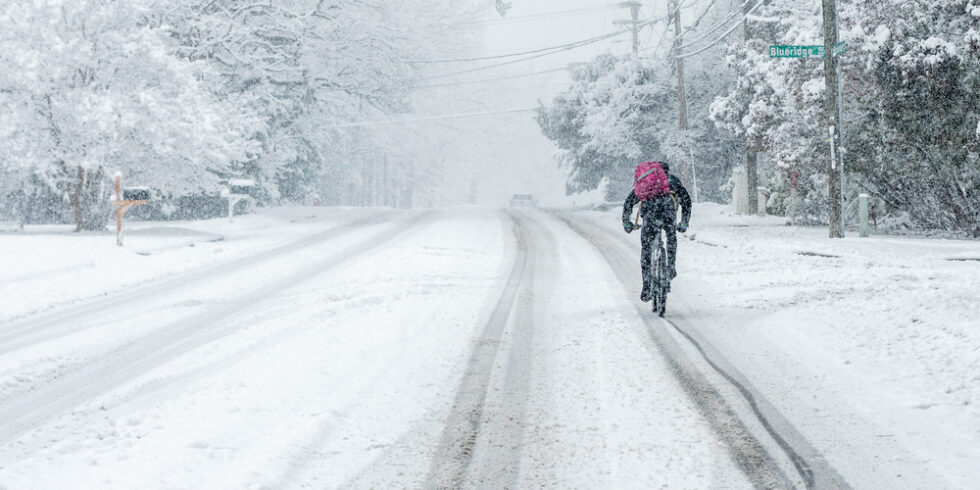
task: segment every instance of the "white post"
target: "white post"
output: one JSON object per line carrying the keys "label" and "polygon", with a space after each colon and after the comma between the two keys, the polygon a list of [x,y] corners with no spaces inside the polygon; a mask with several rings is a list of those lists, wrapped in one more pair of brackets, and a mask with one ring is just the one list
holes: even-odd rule
{"label": "white post", "polygon": [[767,192],[767,188],[761,186],[757,188],[758,206],[757,211],[758,215],[763,217],[766,216]]}
{"label": "white post", "polygon": [[732,203],[736,214],[745,215],[750,214],[748,199],[748,180],[745,168],[737,168],[734,172],[734,186],[732,199]]}
{"label": "white post", "polygon": [[[835,149],[836,141],[835,126],[831,125],[829,128],[830,140],[831,157],[832,165],[832,169],[837,169],[837,161]],[[831,174],[830,179],[834,178]]]}
{"label": "white post", "polygon": [[116,214],[117,236],[117,246],[123,246],[122,217],[122,204],[121,181],[121,172],[116,172],[114,179],[114,186],[116,198],[114,204]]}
{"label": "white post", "polygon": [[[844,145],[845,140],[843,131],[844,127],[843,114],[842,59],[843,54],[842,52],[836,64],[837,92],[837,121],[840,127],[839,155],[840,203],[840,236],[844,238],[845,234],[846,215],[845,208],[845,176],[844,159],[846,151]],[[835,22],[839,24],[839,16],[835,15]],[[839,28],[835,24],[835,28],[839,33]],[[832,52],[829,56],[834,56]]]}
{"label": "white post", "polygon": [[689,139],[688,143],[690,158],[690,162],[692,177],[693,195],[693,199],[694,203],[699,203],[698,190],[697,180],[696,173],[696,167],[693,154],[693,149]]}
{"label": "white post", "polygon": [[790,222],[792,226],[796,226],[796,219],[798,204],[798,192],[796,187],[791,187],[789,201],[788,210],[790,217]]}
{"label": "white post", "polygon": [[869,220],[869,195],[863,193],[859,195],[859,209],[860,231],[860,237],[865,238],[869,237],[870,233]]}
{"label": "white post", "polygon": [[229,196],[228,199],[228,215],[229,223],[233,223],[233,209],[236,202],[236,201],[233,197]]}
{"label": "white post", "polygon": [[[838,156],[835,151],[837,144],[837,140],[835,130],[835,126],[831,125],[829,128],[832,165],[832,170],[836,170],[839,174],[840,194],[840,216],[839,233],[838,237],[842,238],[845,236],[844,219],[845,214],[844,209],[844,191],[843,187],[844,183],[843,154],[843,147],[841,147],[841,157],[838,161]],[[828,179],[833,179],[836,177],[831,173]]]}

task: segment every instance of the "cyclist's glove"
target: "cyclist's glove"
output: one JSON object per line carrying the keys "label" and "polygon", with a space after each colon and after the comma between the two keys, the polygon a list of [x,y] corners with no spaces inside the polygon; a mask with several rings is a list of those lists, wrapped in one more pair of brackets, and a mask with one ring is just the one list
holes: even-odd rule
{"label": "cyclist's glove", "polygon": [[631,233],[634,229],[635,228],[633,223],[628,221],[624,221],[623,223],[623,227],[626,233]]}
{"label": "cyclist's glove", "polygon": [[678,225],[677,230],[682,233],[684,233],[688,230],[689,224],[686,222],[682,222],[682,223]]}

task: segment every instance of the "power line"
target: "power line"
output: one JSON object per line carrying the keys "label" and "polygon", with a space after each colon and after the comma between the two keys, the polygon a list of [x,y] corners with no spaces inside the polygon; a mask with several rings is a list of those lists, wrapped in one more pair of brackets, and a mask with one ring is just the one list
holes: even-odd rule
{"label": "power line", "polygon": [[474,84],[485,83],[524,78],[546,74],[554,73],[568,70],[567,66],[553,69],[518,75],[494,78],[486,79],[455,82],[435,84],[433,84],[415,87],[419,89],[423,89]]}
{"label": "power line", "polygon": [[324,129],[336,129],[358,127],[404,124],[422,122],[477,117],[495,115],[511,114],[529,112],[533,112],[537,110],[536,108],[526,108],[522,109],[516,109],[496,111],[477,112],[461,113],[408,119],[396,120],[370,121],[346,123],[320,127]]}
{"label": "power line", "polygon": [[758,0],[755,6],[750,10],[744,14],[739,22],[737,22],[728,30],[718,38],[702,48],[694,52],[677,55],[675,59],[682,59],[696,55],[704,52],[723,40],[741,24],[741,22],[750,16],[760,7],[765,3],[764,0]]}
{"label": "power line", "polygon": [[524,94],[524,97],[533,97],[538,100],[544,99],[548,100],[564,91],[559,89],[568,89],[570,85],[566,82],[556,83],[538,84],[526,86],[509,87],[505,86],[499,86],[486,88],[468,96],[464,94],[457,93],[453,94],[447,98],[440,98],[440,100],[462,103],[478,104],[478,108],[485,108],[489,99],[494,99],[498,98],[498,94],[515,95]]}
{"label": "power line", "polygon": [[[708,29],[698,34],[700,35],[684,44],[675,47],[678,49],[682,49],[690,47],[708,38],[713,34],[721,29],[725,28],[731,20],[737,17],[738,11],[734,11],[717,24]],[[683,36],[681,36],[682,40]]]}
{"label": "power line", "polygon": [[[683,48],[695,43],[708,37],[719,29],[723,27],[733,18],[737,15],[738,11],[732,11],[728,13],[722,21],[710,27],[706,30],[698,33],[699,37],[690,41],[685,44],[684,39],[696,29],[715,5],[717,0],[712,0],[708,6],[701,14],[695,22],[686,29],[683,34],[679,37],[681,41],[679,48]],[[745,4],[752,0],[746,0],[739,9],[743,9]]]}
{"label": "power line", "polygon": [[[482,71],[489,69],[505,66],[555,54],[598,42],[625,34],[632,31],[628,30],[622,30],[580,42],[570,46],[548,52],[519,59],[456,72],[437,75],[423,78],[422,80],[432,80]],[[646,26],[649,22],[641,23]]]}
{"label": "power line", "polygon": [[663,46],[667,38],[670,33],[670,21],[675,13],[679,11],[681,7],[678,5],[672,12],[668,3],[668,12],[667,16],[651,21],[655,23],[665,20],[667,21],[664,30],[664,32],[661,38],[656,47],[650,46],[640,49],[640,53],[654,49],[660,50]]}
{"label": "power line", "polygon": [[[700,23],[713,8],[718,0],[711,0],[711,2],[705,10],[701,14],[694,23],[685,30],[685,35],[692,31],[700,25]],[[680,37],[683,38],[683,35]]]}
{"label": "power line", "polygon": [[528,15],[517,17],[477,21],[473,21],[461,23],[461,25],[489,25],[515,23],[532,21],[542,19],[564,17],[596,12],[618,8],[618,4],[609,4],[609,5],[549,12]]}
{"label": "power line", "polygon": [[593,38],[585,40],[559,45],[527,51],[500,55],[481,57],[438,60],[423,60],[409,61],[409,63],[422,64],[465,62],[480,61],[506,58],[527,55],[556,50],[569,47],[576,47],[590,43],[599,38]]}
{"label": "power line", "polygon": [[[668,12],[666,16],[649,21],[650,25],[666,21],[664,32],[659,41],[657,46],[648,46],[638,50],[641,52],[645,52],[654,49],[658,49],[662,48],[670,32],[670,22],[673,18],[673,16],[683,8],[690,7],[695,0],[692,0],[684,5],[677,4],[675,8],[671,9],[668,3]],[[651,38],[652,40],[653,33],[651,33]]]}
{"label": "power line", "polygon": [[700,42],[710,37],[710,35],[725,27],[730,21],[738,16],[739,12],[743,11],[744,7],[749,4],[752,0],[745,0],[739,8],[738,10],[734,10],[724,19],[704,32],[700,33],[699,37],[698,37],[676,47],[677,50],[682,50]]}

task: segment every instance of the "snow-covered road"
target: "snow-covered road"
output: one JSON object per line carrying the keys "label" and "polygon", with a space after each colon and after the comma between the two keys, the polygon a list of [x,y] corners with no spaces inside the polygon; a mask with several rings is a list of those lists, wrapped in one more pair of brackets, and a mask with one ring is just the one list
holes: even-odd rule
{"label": "snow-covered road", "polygon": [[[751,242],[770,222],[737,223],[709,207],[701,234],[681,244],[681,272],[668,305],[667,322],[655,317],[638,300],[637,242],[618,231],[613,213],[465,208],[438,211],[312,210],[280,211],[242,218],[237,224],[193,223],[186,227],[223,235],[224,240],[172,246],[173,237],[131,235],[131,250],[154,252],[84,258],[68,253],[61,236],[0,236],[10,250],[31,250],[45,258],[23,255],[0,284],[30,301],[0,307],[0,488],[530,488],[848,488],[965,488],[976,471],[964,463],[976,453],[980,433],[968,414],[954,415],[966,423],[954,448],[911,447],[952,433],[942,420],[924,416],[913,423],[902,409],[877,417],[899,385],[885,383],[881,392],[860,394],[869,381],[837,365],[817,370],[828,357],[803,330],[756,327],[757,318],[726,302],[726,263],[736,263],[734,239]],[[969,351],[951,344],[949,362],[973,366]],[[124,275],[132,268],[142,287],[125,281],[106,282],[101,274]],[[948,252],[963,258],[976,247],[965,241]],[[49,272],[48,280],[25,279],[33,266]],[[968,403],[980,380],[962,379]],[[966,343],[975,347],[976,332],[965,331]],[[81,247],[101,250],[90,235]],[[764,260],[781,257],[774,246]],[[909,432],[943,430],[916,437]],[[700,262],[715,261],[715,273]]]}
{"label": "snow-covered road", "polygon": [[[980,243],[973,241],[878,237],[867,239],[826,240],[826,230],[788,227],[782,218],[735,217],[725,206],[699,205],[696,228],[681,244],[679,259],[681,275],[674,283],[667,322],[682,342],[717,366],[763,419],[815,470],[816,480],[839,477],[855,488],[973,488],[980,477],[980,375]],[[601,236],[620,236],[614,213],[585,213],[577,219],[602,226]],[[637,254],[639,245],[630,242],[627,247]]]}

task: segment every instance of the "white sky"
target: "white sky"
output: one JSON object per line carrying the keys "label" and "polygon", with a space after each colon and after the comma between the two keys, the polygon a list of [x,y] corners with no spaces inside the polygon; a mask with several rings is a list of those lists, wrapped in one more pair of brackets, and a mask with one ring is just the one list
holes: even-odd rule
{"label": "white sky", "polygon": [[[580,41],[625,29],[613,23],[618,20],[630,20],[629,8],[618,6],[619,2],[604,0],[510,0],[514,6],[503,19],[492,8],[487,11],[484,37],[486,54],[491,55],[537,49]],[[631,50],[631,35],[627,34],[568,51],[479,73],[480,79],[523,74],[564,67],[571,63],[589,61],[601,53],[626,54]],[[567,81],[565,74],[558,73],[496,83],[522,91],[520,99],[534,101],[538,98],[547,98],[562,90],[561,83]],[[647,0],[641,3],[640,21],[647,21],[665,18],[668,7],[667,0]],[[665,23],[661,22],[640,31],[640,49],[656,47],[663,39]],[[700,1],[687,1],[690,7],[682,10],[682,20],[693,16],[693,11],[699,9]],[[673,36],[667,37],[665,46],[669,46]]]}
{"label": "white sky", "polygon": [[[481,22],[484,32],[484,51],[473,56],[492,56],[528,51],[581,41],[626,29],[613,23],[618,20],[630,20],[630,10],[611,0],[509,0],[513,6],[503,19],[494,9],[491,0],[485,0],[487,7]],[[454,100],[462,104],[455,107],[456,112],[507,110],[538,107],[538,100],[548,104],[555,95],[568,87],[568,77],[564,71],[506,80],[489,80],[563,68],[572,63],[590,61],[601,53],[628,54],[632,46],[632,35],[625,33],[612,39],[531,60],[462,75],[440,78],[435,83],[468,82],[449,92]],[[481,204],[497,204],[513,193],[533,193],[545,204],[564,204],[597,200],[596,195],[565,197],[564,192],[565,177],[557,168],[554,145],[541,135],[532,113],[486,116],[471,124],[484,124],[504,132],[502,139],[497,135],[499,160],[504,163],[499,174],[499,187],[490,192],[481,192]],[[662,21],[641,31],[639,38],[641,49],[652,55],[664,39],[666,23]],[[437,74],[452,73],[513,60],[517,57],[495,60],[437,65],[431,71]],[[641,9],[640,21],[666,18],[668,0],[645,0]],[[689,22],[704,9],[702,0],[688,0],[682,9],[682,20]],[[670,33],[663,46],[668,47],[674,36]]]}

